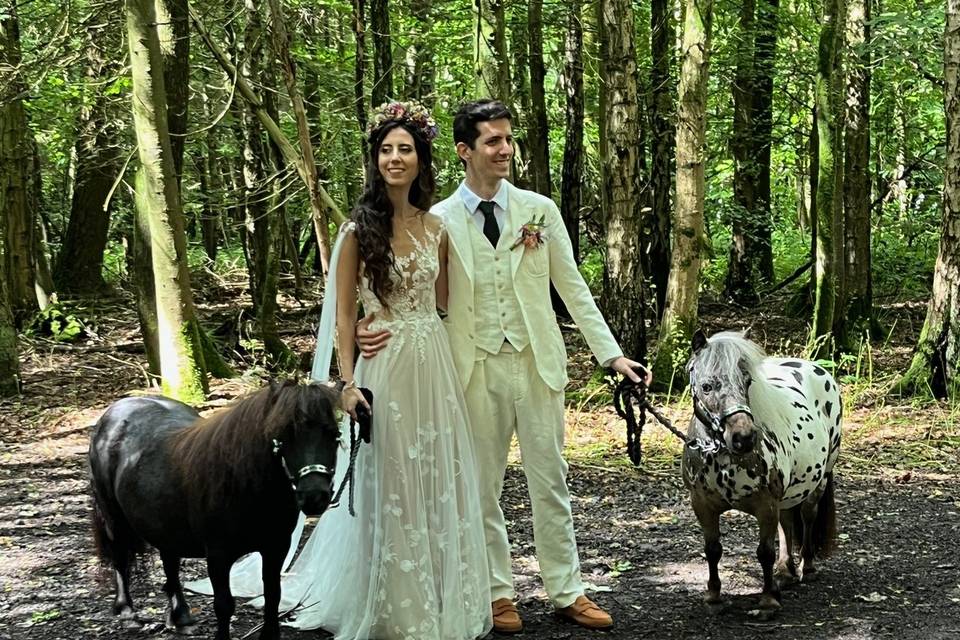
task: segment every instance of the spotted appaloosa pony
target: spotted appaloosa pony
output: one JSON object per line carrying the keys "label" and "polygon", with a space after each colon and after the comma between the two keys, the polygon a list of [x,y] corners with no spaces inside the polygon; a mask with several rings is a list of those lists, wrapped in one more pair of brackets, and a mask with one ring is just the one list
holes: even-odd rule
{"label": "spotted appaloosa pony", "polygon": [[[709,575],[705,601],[713,606],[721,602],[718,564],[722,554],[718,517],[732,508],[751,514],[758,520],[760,541],[756,552],[764,574],[760,609],[770,611],[780,608],[780,586],[799,580],[793,552],[795,535],[799,537],[804,582],[815,576],[814,557],[829,555],[835,535],[833,469],[840,449],[842,404],[838,385],[826,370],[810,361],[767,357],[759,346],[735,332],[720,332],[708,339],[699,329],[693,338],[689,370],[694,412],[683,457],[682,474],[704,536]],[[776,541],[779,526],[780,552],[777,560]]]}

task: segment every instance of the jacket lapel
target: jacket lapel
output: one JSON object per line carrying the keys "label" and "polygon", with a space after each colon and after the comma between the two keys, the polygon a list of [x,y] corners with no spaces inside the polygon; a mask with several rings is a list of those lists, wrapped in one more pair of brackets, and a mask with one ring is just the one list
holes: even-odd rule
{"label": "jacket lapel", "polygon": [[[508,213],[507,222],[502,234],[507,235],[507,249],[514,244],[519,236],[519,228],[528,221],[523,219],[528,213],[525,209],[522,199],[522,192],[514,187],[513,185],[508,183]],[[511,260],[512,276],[515,276],[525,252],[523,247],[517,247],[511,250]]]}
{"label": "jacket lapel", "polygon": [[472,286],[474,282],[474,265],[473,252],[470,239],[468,225],[471,221],[466,206],[461,198],[455,193],[450,199],[450,206],[445,220],[450,240],[450,244],[459,257],[463,265]]}

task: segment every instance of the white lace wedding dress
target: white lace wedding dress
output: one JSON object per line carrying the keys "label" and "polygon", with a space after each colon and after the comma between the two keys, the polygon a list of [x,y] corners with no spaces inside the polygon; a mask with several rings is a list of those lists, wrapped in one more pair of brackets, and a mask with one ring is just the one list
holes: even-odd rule
{"label": "white lace wedding dress", "polygon": [[359,359],[355,374],[358,385],[373,390],[373,445],[362,445],[356,462],[355,518],[348,515],[346,492],[341,506],[324,514],[284,579],[281,611],[298,606],[288,624],[301,629],[324,628],[340,639],[466,640],[484,636],[492,627],[486,556],[474,458],[470,442],[464,399],[455,371],[446,331],[436,312],[435,284],[439,270],[440,229],[412,239],[415,249],[407,256],[397,256],[393,290],[385,310],[361,278],[361,298],[365,312],[376,317],[371,327],[388,329],[393,333],[386,348],[372,359]]}

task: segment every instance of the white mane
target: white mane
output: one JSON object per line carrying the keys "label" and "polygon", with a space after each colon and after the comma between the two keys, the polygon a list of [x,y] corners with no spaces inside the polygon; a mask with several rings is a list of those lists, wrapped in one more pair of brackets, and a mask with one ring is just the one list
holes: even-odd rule
{"label": "white mane", "polygon": [[769,358],[760,346],[744,337],[743,332],[731,331],[723,331],[715,334],[708,339],[705,347],[693,357],[698,379],[703,379],[709,371],[714,374],[727,376],[731,383],[741,390],[746,389],[746,383],[741,366],[745,368],[751,379],[749,390],[749,405],[756,422],[761,423],[769,430],[779,432],[792,426],[792,415],[788,404],[785,400],[781,391],[768,381],[762,369],[764,362]]}

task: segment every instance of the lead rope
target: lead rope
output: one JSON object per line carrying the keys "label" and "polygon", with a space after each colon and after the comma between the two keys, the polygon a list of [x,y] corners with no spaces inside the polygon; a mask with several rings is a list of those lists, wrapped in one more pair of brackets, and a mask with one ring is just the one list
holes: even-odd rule
{"label": "lead rope", "polygon": [[[351,516],[356,517],[354,505],[355,472],[356,460],[359,452],[361,440],[369,444],[372,439],[372,412],[362,405],[358,405],[356,409],[358,417],[357,421],[350,417],[350,459],[348,467],[340,486],[327,510],[338,507],[344,491],[349,484],[348,502],[348,510]],[[360,388],[361,393],[372,408],[373,400],[372,392],[365,388]]]}
{"label": "lead rope", "polygon": [[[635,466],[640,466],[642,454],[640,437],[646,421],[646,412],[649,411],[657,420],[662,425],[688,446],[696,444],[690,440],[679,430],[657,408],[652,405],[647,397],[647,386],[642,382],[636,383],[625,376],[615,386],[613,397],[614,408],[618,415],[627,422],[627,449],[628,457]],[[635,412],[639,410],[639,420]]]}
{"label": "lead rope", "polygon": [[356,434],[355,422],[351,417],[350,426],[350,459],[348,467],[340,486],[329,506],[328,510],[338,507],[344,491],[349,484],[348,502],[348,510],[351,516],[356,516],[354,505],[354,485],[355,465],[359,450],[359,439]]}

